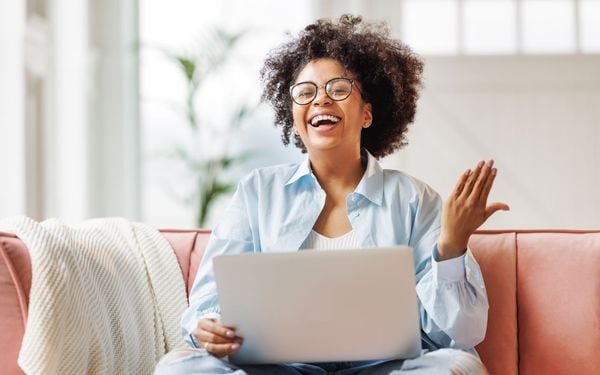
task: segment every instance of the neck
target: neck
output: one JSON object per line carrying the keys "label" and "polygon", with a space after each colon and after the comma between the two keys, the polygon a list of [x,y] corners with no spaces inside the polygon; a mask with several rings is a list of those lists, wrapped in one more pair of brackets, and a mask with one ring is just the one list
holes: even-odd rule
{"label": "neck", "polygon": [[312,170],[322,188],[327,192],[340,189],[352,191],[356,188],[362,177],[366,167],[362,165],[360,154],[360,149],[357,148],[353,153],[337,153],[330,151],[320,151],[308,153]]}

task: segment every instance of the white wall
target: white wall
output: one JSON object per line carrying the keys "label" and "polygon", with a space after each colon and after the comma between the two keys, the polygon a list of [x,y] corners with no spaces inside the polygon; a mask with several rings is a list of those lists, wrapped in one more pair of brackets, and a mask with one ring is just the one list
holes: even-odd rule
{"label": "white wall", "polygon": [[[498,213],[485,224],[484,228],[600,228],[600,220],[600,151],[600,48],[600,1],[579,0],[555,2],[512,1],[492,2],[456,0],[385,0],[374,2],[362,0],[322,0],[319,12],[322,16],[335,18],[346,12],[362,15],[365,20],[384,20],[389,24],[392,35],[406,42],[426,59],[425,86],[419,103],[416,121],[409,133],[409,146],[384,160],[386,167],[402,169],[424,180],[446,197],[460,174],[481,159],[494,158],[500,173],[490,199],[508,202],[512,211]],[[482,54],[490,56],[465,56],[465,54]]]}
{"label": "white wall", "polygon": [[600,228],[600,68],[600,56],[568,56],[443,57],[427,58],[425,72],[425,88],[419,103],[417,118],[409,133],[409,147],[386,159],[386,166],[402,169],[424,180],[445,196],[450,192],[458,175],[481,159],[494,158],[499,172],[491,199],[506,202],[511,206],[511,213],[499,212],[486,223],[485,228]]}

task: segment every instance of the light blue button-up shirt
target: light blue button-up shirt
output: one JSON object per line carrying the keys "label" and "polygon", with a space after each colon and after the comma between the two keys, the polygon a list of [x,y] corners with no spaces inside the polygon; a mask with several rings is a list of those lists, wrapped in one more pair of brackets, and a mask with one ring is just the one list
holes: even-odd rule
{"label": "light blue button-up shirt", "polygon": [[[437,242],[440,232],[440,217],[442,202],[438,194],[421,181],[396,170],[384,170],[373,156],[364,151],[363,158],[367,158],[367,168],[355,191],[346,198],[348,217],[357,239],[364,248],[406,245],[413,247],[421,325],[429,340],[424,340],[440,347],[470,349],[484,339],[486,330],[488,303],[485,287],[479,266],[468,249],[463,256],[440,262],[435,260]],[[214,229],[207,246],[190,295],[190,306],[182,317],[183,335],[190,345],[199,347],[192,334],[201,318],[219,316],[219,305],[211,260],[215,255],[259,252],[298,251],[308,236],[325,204],[326,194],[311,171],[308,157],[303,163],[281,165],[254,170],[240,182],[230,204],[221,221]]]}

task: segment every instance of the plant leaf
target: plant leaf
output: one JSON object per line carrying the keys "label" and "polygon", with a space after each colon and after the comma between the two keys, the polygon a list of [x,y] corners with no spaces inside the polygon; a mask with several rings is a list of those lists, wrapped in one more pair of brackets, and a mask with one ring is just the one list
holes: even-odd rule
{"label": "plant leaf", "polygon": [[193,82],[197,67],[196,61],[193,58],[184,56],[175,56],[175,58],[183,72],[188,82]]}

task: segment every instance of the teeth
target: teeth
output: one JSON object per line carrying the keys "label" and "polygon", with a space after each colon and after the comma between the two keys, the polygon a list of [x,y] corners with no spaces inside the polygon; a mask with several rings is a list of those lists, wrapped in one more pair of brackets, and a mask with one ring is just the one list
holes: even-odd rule
{"label": "teeth", "polygon": [[314,126],[315,125],[317,125],[319,121],[329,120],[330,121],[334,123],[340,122],[341,118],[331,115],[317,115],[311,119],[310,124]]}

